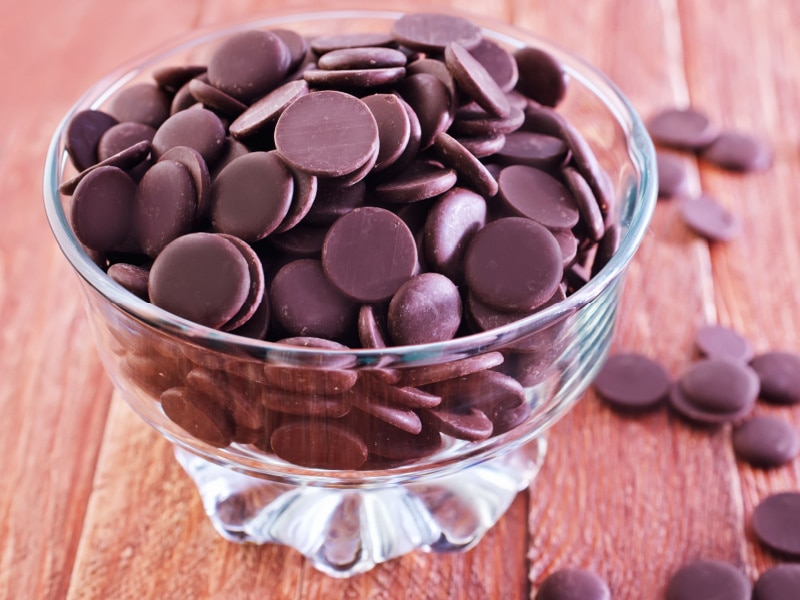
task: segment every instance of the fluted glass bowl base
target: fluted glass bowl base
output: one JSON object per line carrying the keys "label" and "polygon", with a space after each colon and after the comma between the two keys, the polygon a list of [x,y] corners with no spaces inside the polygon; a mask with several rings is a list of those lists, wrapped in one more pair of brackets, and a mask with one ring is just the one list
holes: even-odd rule
{"label": "fluted glass bowl base", "polygon": [[339,488],[304,486],[272,481],[243,474],[212,463],[179,447],[174,448],[177,459],[196,484],[206,512],[217,532],[227,540],[242,543],[273,543],[292,547],[307,557],[315,568],[333,577],[347,577],[370,570],[376,565],[419,549],[428,552],[465,551],[473,547],[507,510],[517,493],[527,488],[539,472],[546,452],[546,439],[539,437],[527,445],[498,457],[444,476],[427,478],[411,483],[375,488]]}

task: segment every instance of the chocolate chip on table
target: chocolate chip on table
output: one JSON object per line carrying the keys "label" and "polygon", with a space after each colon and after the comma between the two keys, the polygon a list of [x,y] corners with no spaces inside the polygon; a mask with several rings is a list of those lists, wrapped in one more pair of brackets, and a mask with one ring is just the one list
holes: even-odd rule
{"label": "chocolate chip on table", "polygon": [[104,133],[113,126],[118,124],[118,120],[105,112],[98,110],[83,110],[72,116],[67,126],[65,134],[65,145],[72,163],[79,171],[83,171],[98,162],[97,149],[98,144]]}
{"label": "chocolate chip on table", "polygon": [[515,89],[540,104],[549,107],[556,107],[565,96],[568,85],[568,76],[559,61],[554,58],[551,54],[539,48],[525,47],[516,50],[513,55],[518,65],[519,78]]}
{"label": "chocolate chip on table", "polygon": [[[720,425],[725,423],[736,422],[744,418],[752,412],[756,399],[755,395],[748,395],[745,390],[735,390],[731,396],[725,396],[715,393],[714,388],[717,382],[712,380],[700,386],[695,382],[692,387],[701,399],[699,402],[685,391],[679,377],[677,384],[673,385],[670,391],[669,400],[672,407],[678,414],[693,422],[704,425]],[[700,367],[700,371],[716,371],[719,375],[730,369],[709,369],[705,367]],[[747,381],[750,377],[740,377]],[[746,387],[751,387],[752,383],[747,383]]]}
{"label": "chocolate chip on table", "polygon": [[750,600],[751,594],[751,583],[744,573],[732,565],[718,560],[696,560],[683,566],[672,575],[666,587],[665,600],[707,600],[711,598],[725,598],[725,600]]}
{"label": "chocolate chip on table", "polygon": [[686,199],[681,203],[680,212],[683,220],[692,230],[710,241],[726,242],[735,238],[741,231],[741,220],[727,209],[715,199],[704,194],[696,198]]}
{"label": "chocolate chip on table", "polygon": [[656,143],[684,150],[694,151],[703,149],[713,142],[719,134],[718,128],[708,117],[704,112],[691,108],[667,108],[656,113],[647,121],[647,127],[651,136]]}
{"label": "chocolate chip on table", "polygon": [[285,109],[279,118],[275,130],[275,145],[282,158],[292,167],[313,175],[325,177],[339,177],[353,172],[366,163],[378,150],[378,129],[376,121],[368,107],[358,98],[342,92],[330,90],[323,90],[309,93],[297,99]]}
{"label": "chocolate chip on table", "polygon": [[703,149],[700,155],[703,159],[727,170],[742,172],[762,171],[768,168],[772,162],[772,151],[769,145],[762,139],[752,134],[739,131],[727,130],[721,132],[717,138],[709,145]]}
{"label": "chocolate chip on table", "polygon": [[711,324],[699,327],[695,333],[694,344],[702,356],[716,358],[725,357],[745,363],[749,363],[754,355],[753,346],[748,340],[729,327]]}
{"label": "chocolate chip on table", "polygon": [[781,351],[772,351],[760,354],[753,359],[750,364],[757,374],[760,381],[760,398],[768,402],[783,405],[794,405],[800,403],[800,355],[791,352]]}
{"label": "chocolate chip on table", "polygon": [[800,589],[800,564],[793,564],[786,563],[773,566],[764,571],[756,581],[753,587],[753,595],[752,600],[795,600]]}
{"label": "chocolate chip on table", "polygon": [[177,315],[209,327],[220,327],[229,321],[243,305],[249,293],[250,283],[248,265],[235,245],[221,236],[210,233],[199,232],[182,236],[168,244],[156,258],[150,270],[149,295],[154,304]]}
{"label": "chocolate chip on table", "polygon": [[758,397],[759,387],[759,380],[755,371],[742,363],[724,358],[706,358],[692,364],[683,373],[677,382],[682,392],[697,409],[714,413],[736,413],[753,404]]}
{"label": "chocolate chip on table", "polygon": [[760,415],[752,418],[734,428],[732,434],[732,442],[735,453],[741,459],[753,466],[767,468],[780,466],[793,460],[800,452],[800,434],[788,421],[769,415]]}
{"label": "chocolate chip on table", "polygon": [[572,567],[570,568],[563,568],[553,572],[544,579],[536,594],[536,600],[611,600],[611,594],[606,582],[595,573],[589,570]]}
{"label": "chocolate chip on table", "polygon": [[752,526],[756,537],[761,543],[779,554],[795,558],[800,556],[800,492],[782,492],[765,497],[755,508],[752,515]]}
{"label": "chocolate chip on table", "polygon": [[658,405],[668,396],[672,383],[670,376],[661,364],[646,356],[635,353],[618,353],[608,358],[593,382],[594,387],[599,396],[612,407],[623,410],[643,410],[652,408]]}
{"label": "chocolate chip on table", "polygon": [[682,159],[678,156],[661,151],[657,151],[656,155],[658,179],[658,196],[661,198],[669,198],[679,196],[684,196],[688,194],[688,176],[687,169]]}

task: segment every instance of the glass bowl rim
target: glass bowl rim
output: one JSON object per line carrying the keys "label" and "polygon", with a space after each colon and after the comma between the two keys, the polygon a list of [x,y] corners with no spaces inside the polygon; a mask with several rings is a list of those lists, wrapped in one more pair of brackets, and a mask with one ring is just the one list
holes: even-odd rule
{"label": "glass bowl rim", "polygon": [[571,78],[579,80],[613,115],[628,141],[628,156],[636,169],[639,180],[628,227],[616,251],[606,265],[582,287],[562,301],[512,323],[493,329],[441,342],[373,349],[367,348],[326,349],[303,347],[247,338],[206,327],[184,319],[141,299],[112,281],[84,250],[72,231],[59,191],[59,179],[68,159],[63,146],[65,131],[71,117],[80,110],[99,106],[121,87],[155,63],[160,63],[171,56],[244,29],[274,27],[294,22],[327,19],[396,19],[407,11],[356,10],[302,11],[273,12],[264,17],[248,18],[236,23],[196,29],[126,62],[97,81],[70,107],[55,130],[48,147],[44,168],[43,191],[46,216],[59,247],[73,268],[86,283],[112,304],[136,320],[163,332],[203,346],[213,345],[215,349],[236,348],[251,356],[311,357],[323,355],[350,355],[368,364],[390,357],[419,364],[445,356],[474,354],[540,330],[573,314],[596,298],[623,273],[644,237],[656,203],[657,184],[654,148],[642,120],[629,101],[607,76],[588,62],[543,37],[519,27],[486,17],[449,9],[444,12],[469,17],[491,37],[518,44],[524,41],[548,51],[560,61]]}

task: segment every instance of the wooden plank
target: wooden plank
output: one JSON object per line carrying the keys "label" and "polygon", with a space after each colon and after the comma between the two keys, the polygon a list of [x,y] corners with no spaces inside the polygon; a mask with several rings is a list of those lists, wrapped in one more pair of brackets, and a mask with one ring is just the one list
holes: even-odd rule
{"label": "wooden plank", "polygon": [[[795,2],[772,3],[767,11],[760,3],[750,0],[733,10],[722,2],[697,3],[680,1],[687,51],[686,71],[694,102],[722,126],[740,129],[766,138],[775,150],[774,165],[764,173],[735,175],[701,163],[702,187],[744,221],[743,235],[733,243],[712,250],[712,271],[715,283],[715,298],[721,321],[732,326],[752,340],[759,352],[777,349],[800,352],[800,316],[797,311],[796,290],[800,275],[797,241],[800,237],[800,217],[796,209],[797,174],[800,168],[797,144],[800,137],[800,120],[796,108],[800,99],[800,42],[787,24],[800,22],[800,6]],[[735,492],[742,500],[741,530],[745,533],[744,560],[752,578],[782,560],[759,545],[749,533],[750,514],[761,499],[778,491],[800,489],[800,460],[767,473],[738,463],[739,484]],[[755,413],[779,415],[800,427],[800,407],[782,408],[759,405]],[[708,77],[712,72],[725,73],[727,77]]]}

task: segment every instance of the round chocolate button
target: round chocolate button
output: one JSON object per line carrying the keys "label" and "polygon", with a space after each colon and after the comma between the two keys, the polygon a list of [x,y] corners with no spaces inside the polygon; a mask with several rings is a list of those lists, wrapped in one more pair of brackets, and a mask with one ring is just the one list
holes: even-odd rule
{"label": "round chocolate button", "polygon": [[250,277],[247,262],[235,245],[221,236],[210,233],[199,232],[182,236],[169,243],[158,256],[151,267],[149,283],[149,297],[154,304],[176,315],[210,327],[220,327],[230,320],[244,304],[250,292]]}
{"label": "round chocolate button", "polygon": [[525,47],[514,52],[519,72],[519,78],[515,89],[540,104],[550,107],[554,107],[559,104],[566,94],[568,80],[568,76],[559,61],[542,49],[530,47]]}
{"label": "round chocolate button", "polygon": [[417,251],[413,234],[401,219],[387,210],[375,207],[362,207],[354,210],[337,220],[330,228],[325,238],[322,251],[322,264],[327,276],[340,291],[352,299],[367,303],[383,301],[391,297],[403,283],[411,277],[417,265]]}
{"label": "round chocolate button", "polygon": [[115,167],[107,166],[95,169],[78,184],[72,200],[70,220],[76,236],[86,247],[101,252],[111,251],[119,247],[129,235],[130,224],[135,204],[136,185],[129,175]]}
{"label": "round chocolate button", "polygon": [[596,573],[587,570],[576,568],[564,568],[551,573],[542,583],[536,595],[536,600],[611,600],[611,595],[608,586]]}
{"label": "round chocolate button", "polygon": [[700,410],[717,413],[735,413],[754,403],[759,391],[759,379],[754,370],[740,362],[722,358],[708,358],[696,362],[683,373],[678,382],[684,395]]}
{"label": "round chocolate button", "polygon": [[719,325],[706,325],[699,328],[695,335],[695,345],[703,356],[718,358],[725,357],[747,363],[753,358],[753,347],[749,341],[730,328]]}
{"label": "round chocolate button", "polygon": [[504,168],[500,173],[498,180],[500,195],[511,210],[519,216],[528,217],[550,229],[569,229],[577,224],[580,216],[577,205],[569,190],[556,179],[544,171],[523,165],[515,165]]}
{"label": "round chocolate button", "polygon": [[771,495],[762,500],[753,511],[752,524],[755,535],[764,545],[779,553],[794,557],[800,557],[800,492],[784,492]]}
{"label": "round chocolate button", "polygon": [[671,379],[662,365],[646,356],[634,353],[620,353],[609,357],[594,381],[595,388],[600,397],[613,407],[621,409],[646,409],[654,407],[666,398],[671,386]]}
{"label": "round chocolate button", "polygon": [[766,401],[777,404],[786,405],[792,405],[800,403],[800,355],[784,351],[774,351],[758,355],[751,362],[751,366],[758,375],[760,382],[760,397]]}
{"label": "round chocolate button", "polygon": [[708,600],[712,598],[718,598],[728,600],[750,600],[751,586],[749,579],[740,570],[725,562],[714,560],[698,560],[682,567],[671,577],[666,590],[665,600]]}
{"label": "round chocolate button", "polygon": [[522,217],[508,217],[491,222],[474,235],[467,250],[465,260],[465,278],[470,291],[482,302],[503,311],[518,311],[532,309],[549,299],[554,293],[562,277],[563,271],[561,250],[552,233],[539,223]]}
{"label": "round chocolate button", "polygon": [[330,90],[309,93],[299,98],[284,110],[277,122],[275,130],[275,143],[278,151],[287,163],[299,170],[321,177],[338,177],[354,172],[374,156],[378,150],[379,136],[377,123],[368,106],[361,100],[349,94]]}
{"label": "round chocolate button", "polygon": [[763,415],[752,418],[735,428],[732,433],[732,442],[735,453],[741,459],[754,466],[767,468],[780,466],[789,462],[800,453],[800,434],[789,422],[773,416]]}
{"label": "round chocolate button", "polygon": [[446,341],[454,337],[461,323],[461,298],[457,287],[446,277],[438,273],[428,272],[413,277],[404,283],[393,296],[388,309],[388,328],[392,339],[396,345],[411,345]]}
{"label": "round chocolate button", "polygon": [[481,29],[468,20],[457,16],[432,13],[410,13],[402,16],[393,23],[391,30],[393,37],[401,44],[417,51],[427,52],[442,53],[447,45],[453,42],[459,43],[469,49],[474,47],[482,40]]}
{"label": "round chocolate button", "polygon": [[647,128],[654,141],[661,144],[685,150],[697,150],[708,146],[719,134],[718,129],[705,114],[700,111],[690,108],[679,109],[669,108],[660,111],[651,117],[647,124]]}
{"label": "round chocolate button", "polygon": [[752,600],[796,600],[800,586],[800,564],[780,564],[766,570],[760,575],[753,588],[753,596]]}

